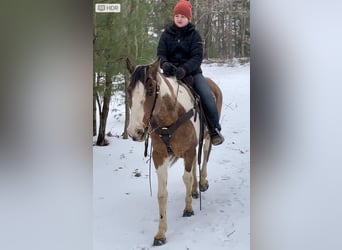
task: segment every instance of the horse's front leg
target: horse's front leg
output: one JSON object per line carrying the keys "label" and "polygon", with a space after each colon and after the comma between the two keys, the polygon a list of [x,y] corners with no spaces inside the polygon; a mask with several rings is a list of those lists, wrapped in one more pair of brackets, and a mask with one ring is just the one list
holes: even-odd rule
{"label": "horse's front leg", "polygon": [[185,186],[186,190],[185,199],[185,208],[183,213],[183,217],[189,217],[193,215],[194,215],[194,213],[192,207],[192,195],[193,179],[194,181],[192,169],[195,164],[196,160],[196,152],[197,151],[193,150],[187,154],[185,154],[184,161],[185,168],[184,169],[183,179]]}
{"label": "horse's front leg", "polygon": [[158,182],[158,194],[159,216],[159,226],[158,231],[154,238],[153,246],[157,246],[162,245],[166,243],[166,239],[165,234],[167,230],[167,217],[166,212],[168,195],[167,188],[168,164],[169,166],[168,158],[164,158],[162,161],[159,154],[154,152],[153,155],[155,166],[157,170]]}

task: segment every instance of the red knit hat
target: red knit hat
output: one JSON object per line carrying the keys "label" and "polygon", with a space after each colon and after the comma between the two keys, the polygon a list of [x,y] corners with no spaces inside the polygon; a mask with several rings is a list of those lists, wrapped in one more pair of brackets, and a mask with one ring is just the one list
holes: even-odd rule
{"label": "red knit hat", "polygon": [[189,19],[189,21],[192,17],[192,6],[190,2],[189,1],[181,0],[176,4],[175,8],[174,6],[173,14],[175,15],[179,14],[183,15]]}

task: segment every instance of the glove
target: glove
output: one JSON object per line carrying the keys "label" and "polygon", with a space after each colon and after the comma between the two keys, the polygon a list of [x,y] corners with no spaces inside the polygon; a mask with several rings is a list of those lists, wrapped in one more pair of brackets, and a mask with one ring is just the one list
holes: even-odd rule
{"label": "glove", "polygon": [[186,72],[184,68],[180,67],[178,67],[175,74],[177,79],[180,80],[184,78],[186,74]]}
{"label": "glove", "polygon": [[164,62],[166,63],[163,63],[162,67],[163,71],[164,74],[168,76],[171,76],[175,74],[175,66],[172,64],[168,62]]}

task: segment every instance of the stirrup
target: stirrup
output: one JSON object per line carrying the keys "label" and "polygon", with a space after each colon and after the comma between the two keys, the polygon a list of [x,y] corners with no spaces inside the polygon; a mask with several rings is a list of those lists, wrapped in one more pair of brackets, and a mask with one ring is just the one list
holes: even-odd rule
{"label": "stirrup", "polygon": [[224,142],[224,138],[222,134],[221,134],[217,128],[215,128],[215,130],[210,133],[211,141],[212,144],[216,146],[217,145],[219,145],[223,143]]}

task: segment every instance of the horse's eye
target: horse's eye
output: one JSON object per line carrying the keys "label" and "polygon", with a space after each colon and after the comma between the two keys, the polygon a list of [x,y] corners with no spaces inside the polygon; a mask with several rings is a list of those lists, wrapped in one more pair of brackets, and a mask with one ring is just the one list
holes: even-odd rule
{"label": "horse's eye", "polygon": [[146,95],[148,96],[152,96],[153,94],[153,80],[150,78],[148,78],[146,82],[146,86],[147,84],[146,89],[147,89],[146,91]]}
{"label": "horse's eye", "polygon": [[152,96],[153,94],[153,90],[152,86],[148,88],[146,92],[147,97],[148,96]]}

